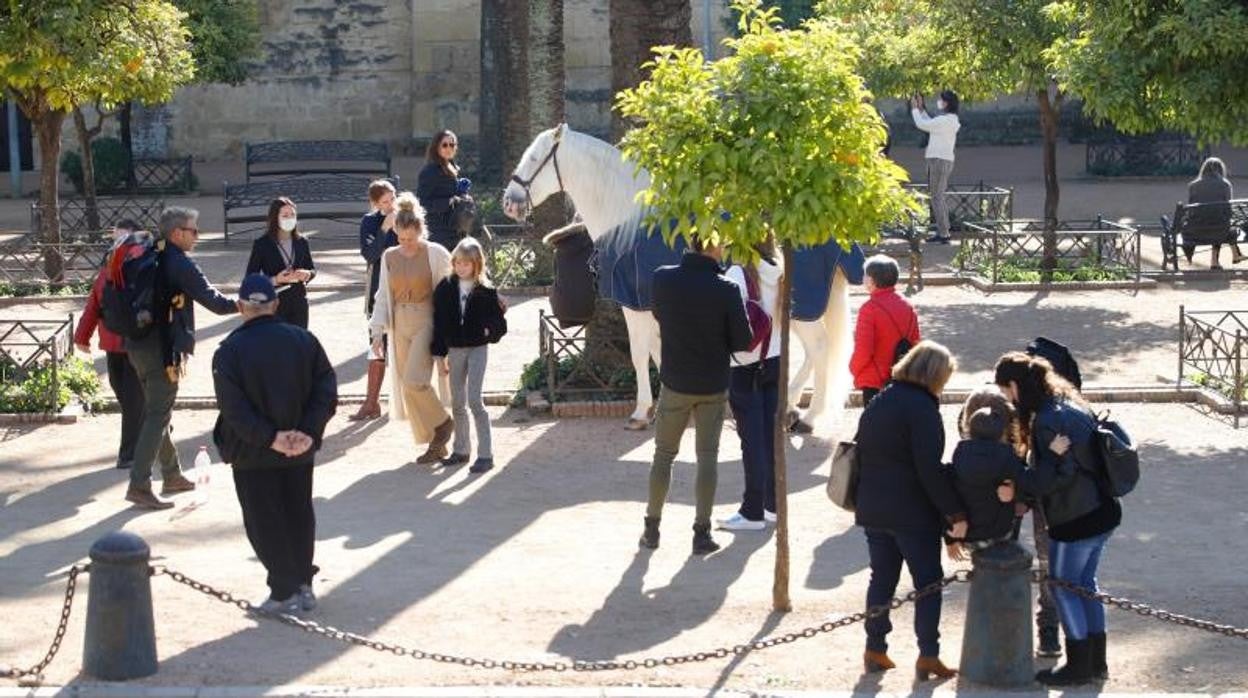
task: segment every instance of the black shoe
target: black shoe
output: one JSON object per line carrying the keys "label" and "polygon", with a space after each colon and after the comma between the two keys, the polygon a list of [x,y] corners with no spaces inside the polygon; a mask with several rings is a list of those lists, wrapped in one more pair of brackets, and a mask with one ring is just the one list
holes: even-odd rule
{"label": "black shoe", "polygon": [[[469,468],[469,472],[475,474],[479,474],[487,472],[493,468],[494,464],[492,458],[477,458],[473,465]],[[465,456],[465,463],[467,459]]]}
{"label": "black shoe", "polygon": [[1057,626],[1041,626],[1038,632],[1039,638],[1038,648],[1036,654],[1038,657],[1049,658],[1061,657],[1062,653],[1060,641],[1059,630]]}
{"label": "black shoe", "polygon": [[1095,675],[1092,670],[1091,643],[1089,639],[1075,640],[1068,637],[1066,641],[1066,659],[1065,663],[1054,668],[1038,672],[1035,677],[1038,682],[1048,686],[1068,686],[1088,683],[1094,681]]}
{"label": "black shoe", "polygon": [[1091,672],[1094,677],[1100,680],[1107,680],[1109,676],[1106,657],[1106,633],[1089,633],[1088,639],[1090,643],[1091,651]]}
{"label": "black shoe", "polygon": [[710,535],[710,524],[694,524],[693,528],[694,532],[692,547],[692,551],[694,555],[706,555],[718,551],[721,546],[714,541]]}
{"label": "black shoe", "polygon": [[933,235],[927,238],[925,242],[932,244],[951,244],[951,236],[942,236],[938,235]]}
{"label": "black shoe", "polygon": [[443,467],[452,467],[462,465],[468,463],[470,459],[468,454],[453,453],[448,457],[440,462]]}
{"label": "black shoe", "polygon": [[660,535],[659,528],[660,519],[656,517],[644,517],[644,530],[639,542],[639,546],[650,549],[657,549],[659,546]]}

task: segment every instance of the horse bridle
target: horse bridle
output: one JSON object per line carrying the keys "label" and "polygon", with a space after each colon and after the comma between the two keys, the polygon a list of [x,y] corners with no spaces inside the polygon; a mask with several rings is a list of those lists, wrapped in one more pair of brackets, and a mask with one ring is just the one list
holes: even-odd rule
{"label": "horse bridle", "polygon": [[561,143],[562,128],[556,132],[554,143],[551,149],[539,164],[527,181],[514,172],[510,180],[520,185],[525,190],[527,209],[532,212],[534,206],[530,189],[532,184],[547,164],[553,162],[560,193],[565,191],[557,156],[557,152]]}

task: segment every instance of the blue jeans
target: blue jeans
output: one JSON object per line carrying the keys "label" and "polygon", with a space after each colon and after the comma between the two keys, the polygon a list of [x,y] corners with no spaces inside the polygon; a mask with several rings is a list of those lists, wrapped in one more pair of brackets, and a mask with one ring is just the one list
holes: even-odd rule
{"label": "blue jeans", "polygon": [[[909,569],[914,588],[919,589],[940,580],[943,575],[941,563],[941,532],[937,530],[894,530],[866,527],[865,531],[869,550],[871,574],[867,595],[867,608],[887,605],[895,595],[903,561]],[[942,593],[936,593],[915,602],[914,626],[921,657],[935,657],[939,655],[939,626],[942,603]],[[867,635],[866,649],[884,653],[887,649],[886,635],[893,629],[887,612],[864,622]]]}
{"label": "blue jeans", "polygon": [[779,358],[773,358],[759,364],[731,368],[729,400],[741,445],[745,479],[745,488],[739,513],[750,521],[763,521],[765,510],[774,512],[776,508],[774,455],[775,451],[775,422],[778,398]]}
{"label": "blue jeans", "polygon": [[[1072,542],[1050,540],[1049,557],[1049,573],[1053,578],[1073,583],[1090,591],[1099,591],[1096,575],[1101,555],[1106,543],[1113,531]],[[1083,640],[1091,633],[1104,633],[1106,628],[1105,609],[1100,602],[1082,598],[1067,590],[1053,587],[1053,595],[1061,623],[1068,639]]]}

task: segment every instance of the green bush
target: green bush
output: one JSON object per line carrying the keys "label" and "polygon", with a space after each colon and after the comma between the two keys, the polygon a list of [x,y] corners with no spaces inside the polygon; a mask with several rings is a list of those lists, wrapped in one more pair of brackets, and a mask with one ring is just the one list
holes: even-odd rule
{"label": "green bush", "polygon": [[[608,400],[631,399],[635,394],[637,386],[635,372],[631,365],[614,369],[607,378],[608,388],[604,391],[598,385],[587,380],[576,382],[565,387],[592,389],[578,395],[573,399],[598,400]],[[549,395],[547,388],[547,364],[545,359],[538,358],[525,365],[522,371],[520,382],[520,388],[512,402],[513,406],[522,405],[525,394],[532,390],[540,391],[547,400],[552,402],[561,401],[568,398]],[[578,368],[583,357],[564,357],[557,364],[557,382],[564,382]],[[657,369],[651,363],[650,368],[650,377],[652,393],[656,398],[660,383]]]}
{"label": "green bush", "polygon": [[51,364],[46,363],[35,368],[22,379],[17,378],[11,362],[0,368],[0,413],[56,413],[63,409],[75,399],[89,410],[96,411],[102,407],[99,378],[92,363],[76,356],[71,356],[62,361],[57,370],[57,391],[53,397]]}
{"label": "green bush", "polygon": [[[111,137],[100,137],[93,140],[91,146],[94,159],[94,170],[97,194],[124,189],[129,171],[129,155],[119,139]],[[79,194],[84,193],[85,187],[83,176],[82,155],[76,151],[67,151],[61,157],[61,169],[70,180]]]}
{"label": "green bush", "polygon": [[53,296],[61,296],[84,295],[89,293],[93,285],[91,281],[80,281],[61,284],[52,284],[37,282],[22,282],[16,283],[0,282],[0,298],[38,296],[48,295]]}

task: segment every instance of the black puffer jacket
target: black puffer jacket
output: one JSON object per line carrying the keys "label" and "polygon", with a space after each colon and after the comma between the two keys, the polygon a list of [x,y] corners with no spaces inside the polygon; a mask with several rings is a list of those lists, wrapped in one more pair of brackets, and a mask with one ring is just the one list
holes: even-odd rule
{"label": "black puffer jacket", "polygon": [[956,447],[953,455],[951,473],[959,496],[967,509],[969,524],[966,540],[975,541],[999,538],[1012,532],[1015,517],[1013,503],[1002,503],[997,496],[996,486],[1007,480],[1017,481],[1027,466],[1008,444],[994,441],[962,440]]}
{"label": "black puffer jacket", "polygon": [[468,296],[465,312],[461,313],[459,298],[459,279],[452,276],[441,281],[435,289],[433,298],[434,312],[434,334],[430,353],[435,356],[446,356],[449,348],[475,347],[497,342],[507,333],[507,325],[496,289],[476,284]]}
{"label": "black puffer jacket", "polygon": [[449,251],[453,250],[462,236],[455,228],[452,201],[457,191],[457,178],[443,170],[440,164],[430,161],[423,167],[418,176],[416,195],[421,205],[425,210],[425,221],[428,228],[428,239],[441,245]]}
{"label": "black puffer jacket", "polygon": [[664,266],[655,271],[653,285],[653,313],[659,324],[662,337],[660,379],[662,384],[677,392],[695,395],[711,395],[728,390],[731,353],[748,349],[752,334],[738,287],[722,275],[715,260],[701,254],[686,251],[679,266]]}
{"label": "black puffer jacket", "polygon": [[915,384],[895,381],[884,388],[868,405],[860,419],[857,437],[860,474],[856,495],[856,524],[873,528],[944,531],[948,523],[965,519],[965,510],[941,462],[944,450],[944,430],[937,399],[925,388]]}

